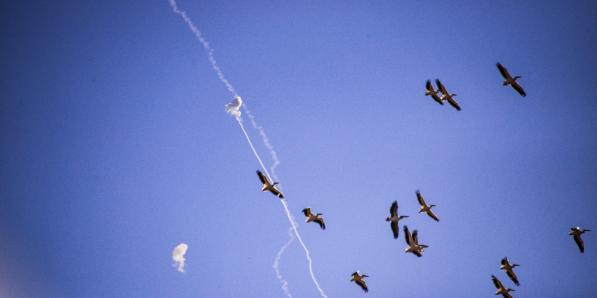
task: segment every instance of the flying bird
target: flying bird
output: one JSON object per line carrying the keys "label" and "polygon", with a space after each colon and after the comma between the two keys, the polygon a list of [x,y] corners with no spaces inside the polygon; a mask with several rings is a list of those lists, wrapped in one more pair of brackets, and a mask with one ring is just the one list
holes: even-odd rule
{"label": "flying bird", "polygon": [[438,94],[438,90],[435,90],[430,80],[427,80],[426,83],[426,90],[425,94],[426,96],[430,96],[437,102],[442,105],[443,105],[443,101],[442,100]]}
{"label": "flying bird", "polygon": [[445,87],[441,82],[439,79],[435,79],[436,83],[440,92],[442,93],[441,100],[446,100],[452,106],[457,110],[460,112],[461,108],[457,102],[452,98],[458,94],[450,94]]}
{"label": "flying bird", "polygon": [[504,257],[501,261],[501,264],[500,269],[505,271],[509,278],[513,281],[516,286],[520,286],[520,284],[516,275],[513,270],[514,267],[521,266],[517,264],[510,264],[508,259],[506,258],[508,257]]}
{"label": "flying bird", "polygon": [[430,205],[428,206],[424,200],[419,190],[417,190],[416,193],[417,198],[419,203],[421,206],[419,212],[419,213],[424,212],[430,217],[436,221],[439,222],[439,220],[437,216],[435,215],[431,209],[431,208],[437,206],[435,205]]}
{"label": "flying bird", "polygon": [[495,295],[500,295],[500,294],[505,298],[512,298],[512,297],[509,293],[510,291],[514,291],[514,290],[509,288],[505,288],[502,283],[498,278],[493,275],[492,276],[492,280],[497,290],[496,289]]}
{"label": "flying bird", "polygon": [[324,230],[325,230],[326,226],[324,220],[322,216],[323,215],[322,213],[318,213],[315,215],[313,215],[310,208],[306,208],[302,210],[302,211],[306,217],[306,223],[313,222],[311,221],[318,223],[321,229]]}
{"label": "flying bird", "polygon": [[503,86],[511,85],[515,91],[516,90],[521,96],[525,97],[527,95],[526,94],[522,87],[518,84],[517,79],[521,78],[521,76],[517,76],[513,77],[509,74],[508,70],[500,63],[498,62],[496,65],[500,72],[503,77],[504,77]]}
{"label": "flying bird", "polygon": [[365,278],[370,276],[363,274],[361,275],[359,271],[358,270],[352,274],[351,282],[354,282],[363,289],[364,292],[368,292],[368,288],[365,281]]}
{"label": "flying bird", "polygon": [[414,254],[418,257],[421,257],[425,247],[426,249],[428,246],[423,244],[419,244],[418,241],[418,233],[415,229],[411,235],[410,231],[406,225],[404,225],[404,230],[406,242],[408,246],[405,250],[405,253],[409,253],[409,252]]}
{"label": "flying bird", "polygon": [[278,182],[270,183],[268,179],[261,171],[257,170],[257,174],[260,180],[263,184],[262,191],[264,192],[268,191],[270,192],[281,199],[285,198],[284,197],[282,193],[277,189],[276,185],[278,185]]}
{"label": "flying bird", "polygon": [[397,201],[394,201],[391,206],[390,211],[390,216],[386,218],[386,221],[390,221],[391,227],[393,233],[394,239],[397,239],[399,235],[399,229],[398,222],[402,219],[409,217],[409,216],[404,215],[400,216],[398,216],[398,206]]}
{"label": "flying bird", "polygon": [[591,230],[578,227],[572,227],[570,233],[569,231],[569,235],[573,236],[574,240],[579,248],[580,252],[583,253],[584,253],[584,243],[581,237],[582,234]]}

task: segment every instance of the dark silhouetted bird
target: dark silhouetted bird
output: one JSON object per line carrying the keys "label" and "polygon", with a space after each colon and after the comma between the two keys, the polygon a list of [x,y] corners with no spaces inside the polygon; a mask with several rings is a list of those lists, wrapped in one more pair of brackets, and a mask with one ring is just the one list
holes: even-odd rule
{"label": "dark silhouetted bird", "polygon": [[446,100],[452,106],[457,110],[460,112],[461,108],[454,98],[457,94],[450,94],[445,87],[441,82],[439,79],[435,79],[436,83],[440,92],[442,93],[441,100]]}
{"label": "dark silhouetted bird", "polygon": [[351,282],[355,282],[357,285],[361,287],[364,292],[368,292],[368,288],[365,281],[365,278],[370,276],[363,274],[361,275],[359,271],[358,270],[352,274]]}
{"label": "dark silhouetted bird", "polygon": [[306,217],[306,223],[313,222],[311,221],[318,223],[321,229],[325,230],[326,226],[324,220],[322,216],[323,215],[322,213],[318,213],[315,215],[313,215],[310,208],[306,208],[302,210],[302,211]]}
{"label": "dark silhouetted bird", "polygon": [[405,224],[404,227],[405,239],[408,246],[405,250],[405,253],[412,253],[419,257],[421,257],[424,250],[424,248],[425,248],[429,247],[427,245],[419,244],[418,241],[418,234],[417,230],[414,230],[412,234],[410,232],[407,226]]}
{"label": "dark silhouetted bird", "polygon": [[515,91],[516,90],[521,96],[525,97],[527,95],[526,94],[522,87],[518,84],[517,79],[522,78],[519,76],[512,77],[509,73],[507,69],[500,63],[498,62],[496,65],[500,72],[503,77],[504,77],[503,86],[511,85]]}
{"label": "dark silhouetted bird", "polygon": [[509,288],[505,288],[502,283],[498,278],[493,275],[492,276],[492,280],[497,290],[496,289],[495,295],[500,295],[500,294],[505,298],[512,298],[512,297],[509,293],[510,291],[514,291],[514,290]]}
{"label": "dark silhouetted bird", "polygon": [[257,170],[257,174],[260,180],[263,184],[262,189],[263,192],[269,191],[270,192],[281,199],[285,198],[284,197],[282,193],[277,189],[276,185],[278,185],[278,182],[270,183],[268,179],[261,171]]}
{"label": "dark silhouetted bird", "polygon": [[394,201],[391,206],[390,211],[390,216],[385,219],[390,222],[394,238],[397,239],[399,235],[399,229],[398,222],[402,219],[409,217],[409,216],[404,215],[400,216],[398,216],[398,206],[397,201]]}
{"label": "dark silhouetted bird", "polygon": [[512,269],[516,267],[521,265],[515,264],[510,264],[508,259],[506,258],[508,257],[504,257],[501,261],[501,264],[500,269],[505,271],[509,278],[518,286],[520,286],[520,284],[516,275]]}
{"label": "dark silhouetted bird", "polygon": [[419,203],[421,206],[419,212],[419,213],[424,212],[430,217],[436,221],[439,222],[439,220],[437,216],[435,215],[431,209],[431,208],[437,206],[435,205],[430,205],[428,206],[424,200],[419,190],[417,190],[416,193],[417,198]]}
{"label": "dark silhouetted bird", "polygon": [[584,253],[584,243],[582,238],[581,237],[582,234],[591,230],[578,227],[572,227],[570,233],[569,231],[569,235],[573,236],[573,238],[577,245],[581,253]]}

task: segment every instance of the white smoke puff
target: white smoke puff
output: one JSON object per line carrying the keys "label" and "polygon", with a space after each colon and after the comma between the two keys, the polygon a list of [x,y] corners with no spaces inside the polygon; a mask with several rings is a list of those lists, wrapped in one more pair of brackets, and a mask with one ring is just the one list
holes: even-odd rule
{"label": "white smoke puff", "polygon": [[225,105],[225,108],[226,112],[233,116],[237,118],[240,118],[241,114],[240,109],[243,103],[241,97],[237,95],[237,96],[234,97],[233,101]]}
{"label": "white smoke puff", "polygon": [[185,263],[186,259],[184,257],[188,249],[188,245],[184,243],[180,243],[180,244],[176,246],[172,252],[172,260],[175,262],[178,267],[178,271],[180,272],[184,272]]}

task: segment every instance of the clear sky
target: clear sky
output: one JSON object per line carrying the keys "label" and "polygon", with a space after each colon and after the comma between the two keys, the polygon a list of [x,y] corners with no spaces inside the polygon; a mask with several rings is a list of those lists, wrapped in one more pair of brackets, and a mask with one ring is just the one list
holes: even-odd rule
{"label": "clear sky", "polygon": [[[499,269],[499,260],[505,256],[522,267],[516,268],[521,284],[514,297],[597,297],[597,197],[597,103],[594,89],[597,84],[597,6],[595,1],[281,1],[177,1],[180,8],[186,11],[210,42],[219,65],[267,133],[281,161],[277,170],[287,201],[313,258],[316,276],[329,297],[361,297],[365,294],[348,279],[357,268],[370,276],[368,297],[493,297],[492,273],[510,287],[515,287]],[[288,238],[288,221],[277,198],[262,192],[255,172],[259,167],[234,119],[224,112],[224,105],[233,98],[211,69],[204,50],[166,0],[156,1],[5,1],[0,4],[0,297],[285,297],[272,268],[275,255]],[[284,254],[279,265],[294,297],[319,297],[309,277],[303,250],[295,241]],[[403,235],[395,241],[385,220],[392,200],[399,201],[400,213],[412,216],[402,222],[419,231],[420,242],[430,245],[421,259],[406,253]],[[461,113],[424,96],[424,80],[440,78],[462,106]],[[527,90],[526,99],[504,86],[494,63],[502,62]],[[325,214],[327,230],[304,224],[300,210],[306,207]],[[171,251],[181,242],[188,243],[186,274],[172,266]],[[418,211],[414,192],[419,188],[441,220],[438,224]],[[575,225],[595,230],[584,235],[586,251],[582,256],[567,232]],[[272,161],[256,130],[249,131],[267,165]]]}

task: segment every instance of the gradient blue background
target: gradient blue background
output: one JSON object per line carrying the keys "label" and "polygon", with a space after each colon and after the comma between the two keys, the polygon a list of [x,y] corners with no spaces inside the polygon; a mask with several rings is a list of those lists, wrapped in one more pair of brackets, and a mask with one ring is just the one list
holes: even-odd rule
{"label": "gradient blue background", "polygon": [[[490,275],[495,273],[508,287],[513,285],[499,269],[499,260],[506,255],[516,263],[521,284],[514,294],[521,297],[597,297],[597,232],[585,234],[586,253],[582,256],[567,233],[572,225],[596,229],[597,123],[597,75],[597,6],[594,1],[454,1],[298,1],[178,1],[179,8],[186,11],[207,37],[223,70],[266,130],[281,160],[277,173],[312,256],[319,281],[330,297],[363,297],[363,292],[348,280],[356,268],[369,275],[370,297],[495,297]],[[284,297],[271,266],[278,248],[287,240],[288,221],[275,197],[260,192],[255,170],[259,167],[234,120],[222,111],[231,96],[212,71],[200,44],[165,1],[5,1],[0,4],[0,91],[0,297]],[[301,248],[295,242],[281,259],[281,270],[295,297],[317,297]],[[391,202],[398,199],[401,213],[412,216],[403,223],[419,230],[421,242],[431,246],[421,259],[403,253],[404,239],[393,240],[385,219]],[[424,81],[440,77],[464,108],[459,113],[424,96]],[[528,91],[525,99],[504,86],[494,63],[501,61]],[[328,230],[302,224],[301,209],[308,206],[326,215]],[[179,242],[189,243],[186,274],[172,268],[171,251]],[[419,188],[442,220],[439,224],[418,213],[414,191]],[[255,130],[249,130],[263,158],[272,163]]]}

